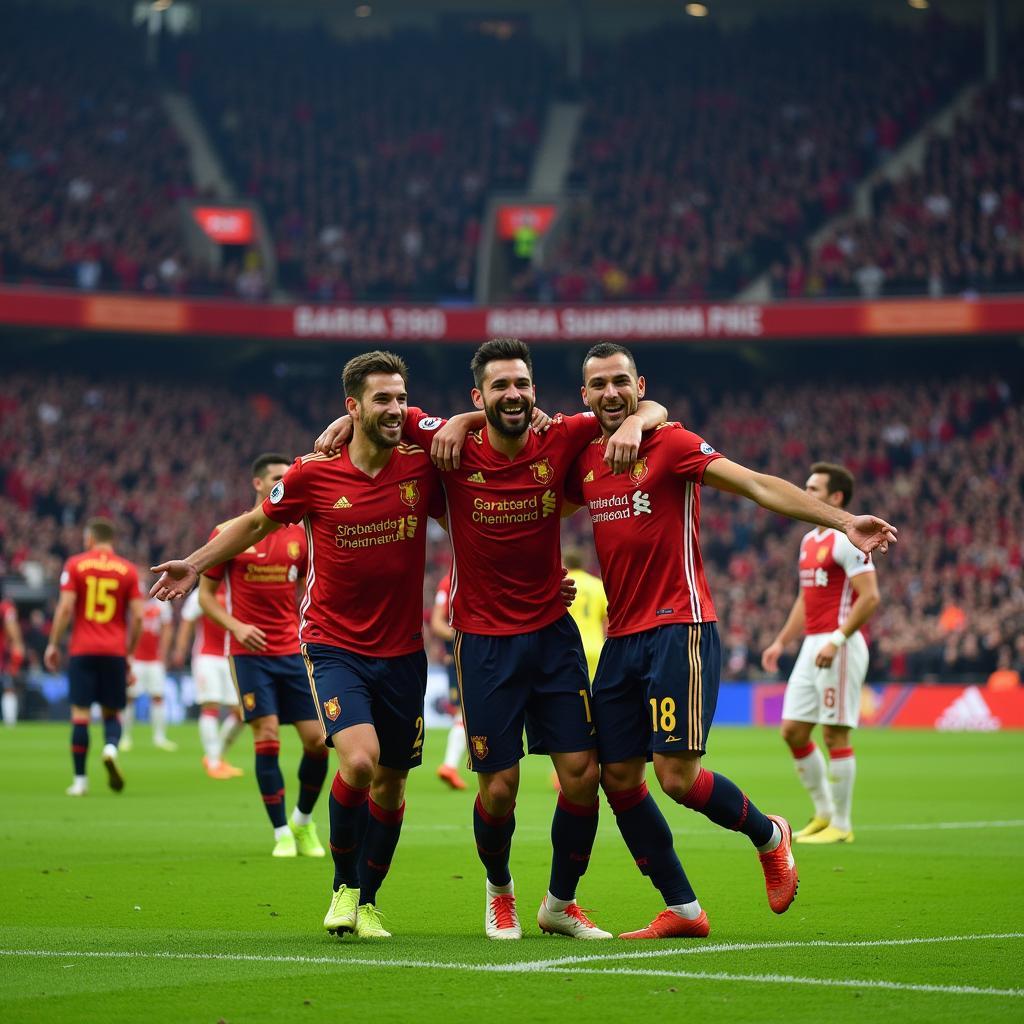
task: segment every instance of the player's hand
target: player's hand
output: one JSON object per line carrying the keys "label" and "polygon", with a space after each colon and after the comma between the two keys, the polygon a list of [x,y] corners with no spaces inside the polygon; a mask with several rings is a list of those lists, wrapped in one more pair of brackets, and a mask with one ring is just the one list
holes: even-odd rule
{"label": "player's hand", "polygon": [[149,595],[163,601],[179,600],[188,595],[198,582],[199,575],[195,567],[185,560],[173,560],[151,567],[150,571],[160,577],[151,588]]}
{"label": "player's hand", "polygon": [[460,454],[469,431],[473,417],[466,414],[456,414],[437,430],[432,439],[430,457],[435,466],[441,471],[450,471],[460,468]]}
{"label": "player's hand", "polygon": [[49,643],[45,649],[44,653],[43,662],[46,669],[51,673],[56,672],[60,664],[60,652],[56,645]]}
{"label": "player's hand", "polygon": [[258,627],[250,624],[240,623],[237,628],[230,631],[236,640],[248,650],[258,653],[264,651],[267,646],[265,633]]}
{"label": "player's hand", "polygon": [[830,668],[837,652],[837,647],[829,641],[819,651],[815,660],[815,665],[819,668]]}
{"label": "player's hand", "polygon": [[350,440],[353,431],[351,417],[347,413],[332,422],[319,436],[314,444],[314,452],[330,455],[338,454],[343,446]]}
{"label": "player's hand", "polygon": [[784,649],[782,644],[776,641],[762,651],[761,660],[761,665],[764,671],[773,674],[778,671],[779,661]]}
{"label": "player's hand", "polygon": [[845,532],[850,541],[860,550],[865,553],[870,553],[877,550],[880,554],[887,552],[889,545],[896,543],[898,530],[883,520],[870,515],[859,515],[852,518],[846,525]]}
{"label": "player's hand", "polygon": [[575,582],[572,578],[568,576],[568,569],[563,566],[562,571],[563,578],[560,582],[560,595],[564,605],[568,608],[572,605],[576,597],[577,591]]}
{"label": "player's hand", "polygon": [[623,473],[631,469],[636,460],[640,444],[642,440],[642,429],[640,420],[633,415],[625,419],[618,429],[608,440],[604,460],[610,467],[614,474]]}
{"label": "player's hand", "polygon": [[535,434],[540,435],[546,432],[553,422],[553,418],[535,405],[533,411],[531,418],[531,428]]}

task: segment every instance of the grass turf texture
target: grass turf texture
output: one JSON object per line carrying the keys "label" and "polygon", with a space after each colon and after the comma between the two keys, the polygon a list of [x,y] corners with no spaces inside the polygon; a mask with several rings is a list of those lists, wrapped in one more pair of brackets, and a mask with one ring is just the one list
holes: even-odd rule
{"label": "grass turf texture", "polygon": [[[1,1021],[293,1022],[307,1020],[646,1020],[662,1015],[697,1016],[702,1022],[859,1020],[997,1021],[1022,1019],[1024,797],[1020,788],[1024,733],[974,735],[878,731],[857,734],[856,841],[851,847],[795,847],[801,874],[800,897],[782,918],[768,911],[760,869],[746,837],[721,831],[693,812],[665,803],[681,858],[712,921],[708,940],[583,943],[539,934],[534,916],[548,879],[552,794],[547,760],[526,758],[512,851],[524,940],[497,944],[483,938],[483,878],[471,834],[472,791],[451,793],[433,775],[444,734],[428,734],[424,767],[412,773],[403,838],[379,903],[396,938],[377,943],[327,937],[320,925],[329,900],[331,860],[272,860],[270,831],[254,783],[248,734],[231,751],[247,777],[215,782],[202,775],[195,726],[172,729],[179,753],[156,752],[138,727],[133,752],[121,756],[128,787],[121,796],[108,791],[100,759],[100,729],[93,725],[89,795],[81,800],[63,796],[70,777],[67,726],[24,724],[0,732],[0,776],[5,780],[0,850],[5,896],[0,922],[0,1017]],[[734,778],[765,811],[787,814],[798,828],[808,816],[808,804],[780,740],[772,731],[715,729],[707,765]],[[615,932],[642,926],[661,908],[658,895],[634,867],[603,804],[597,846],[578,896],[599,924]],[[289,800],[295,796],[298,742],[290,730],[282,744]],[[314,814],[325,846],[328,832],[326,793]]]}

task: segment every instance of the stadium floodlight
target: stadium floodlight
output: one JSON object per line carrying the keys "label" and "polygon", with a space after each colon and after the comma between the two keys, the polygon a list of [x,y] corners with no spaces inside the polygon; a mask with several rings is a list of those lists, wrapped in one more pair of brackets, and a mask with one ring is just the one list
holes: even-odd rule
{"label": "stadium floodlight", "polygon": [[907,0],[908,5],[915,10],[927,10],[930,6],[929,0]]}
{"label": "stadium floodlight", "polygon": [[685,5],[685,12],[692,17],[706,17],[709,13],[709,9],[705,4],[693,2]]}
{"label": "stadium floodlight", "polygon": [[354,8],[354,15],[358,18],[366,18],[372,16],[372,7],[368,4],[360,4]]}

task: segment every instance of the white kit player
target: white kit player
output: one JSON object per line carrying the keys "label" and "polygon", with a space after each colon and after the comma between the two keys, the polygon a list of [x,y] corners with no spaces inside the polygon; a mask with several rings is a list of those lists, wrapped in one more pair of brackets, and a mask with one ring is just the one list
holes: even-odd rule
{"label": "white kit player", "polygon": [[148,694],[150,702],[150,718],[154,747],[173,753],[178,746],[166,736],[166,710],[165,699],[167,679],[166,668],[173,628],[173,611],[164,603],[150,598],[144,606],[142,628],[138,643],[130,661],[132,676],[127,692],[128,701],[123,717],[123,731],[119,749],[127,751],[132,748],[132,729],[135,719],[135,706],[139,695]]}
{"label": "white kit player", "polygon": [[[175,664],[183,664],[191,643],[192,647],[192,673],[196,691],[196,703],[200,705],[199,726],[200,739],[204,753],[203,764],[208,776],[217,779],[240,777],[245,772],[224,760],[224,754],[242,729],[242,722],[238,707],[238,695],[232,679],[226,648],[225,630],[202,613],[198,588],[190,594],[182,608],[182,618],[175,646]],[[223,586],[216,593],[217,602],[224,605]],[[228,715],[220,722],[221,707],[228,708]]]}
{"label": "white kit player", "polygon": [[[868,666],[868,647],[860,631],[881,603],[871,556],[861,553],[840,530],[816,528],[805,535],[800,545],[799,592],[781,632],[761,656],[764,670],[775,673],[784,647],[802,634],[804,639],[786,688],[780,732],[793,753],[797,774],[813,800],[814,815],[806,827],[796,834],[796,842],[812,844],[852,843],[853,839],[851,808],[856,767],[850,732],[858,724],[862,689]],[[845,507],[853,495],[854,478],[843,466],[820,462],[813,465],[804,490],[832,506]],[[820,724],[829,756],[829,766],[811,737],[814,724]]]}

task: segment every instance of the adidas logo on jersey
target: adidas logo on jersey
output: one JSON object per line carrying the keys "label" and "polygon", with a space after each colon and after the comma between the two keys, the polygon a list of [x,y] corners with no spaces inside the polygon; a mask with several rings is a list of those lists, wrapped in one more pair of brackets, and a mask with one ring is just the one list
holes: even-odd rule
{"label": "adidas logo on jersey", "polygon": [[974,686],[967,688],[943,713],[936,722],[936,729],[947,731],[998,731],[1001,726],[1000,720],[992,714],[979,689]]}
{"label": "adidas logo on jersey", "polygon": [[352,503],[344,496],[342,495],[332,508],[337,509],[347,509],[352,507]]}
{"label": "adidas logo on jersey", "polygon": [[594,481],[594,474],[593,470],[589,470],[584,478],[583,483],[589,483]]}
{"label": "adidas logo on jersey", "polygon": [[468,476],[468,481],[476,483],[481,483],[481,484],[486,482],[483,473],[478,471]]}

